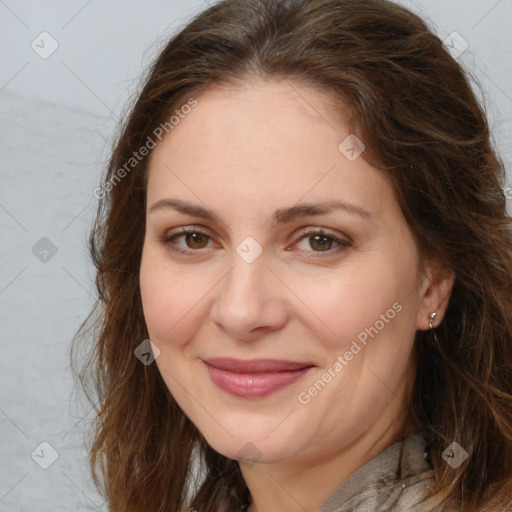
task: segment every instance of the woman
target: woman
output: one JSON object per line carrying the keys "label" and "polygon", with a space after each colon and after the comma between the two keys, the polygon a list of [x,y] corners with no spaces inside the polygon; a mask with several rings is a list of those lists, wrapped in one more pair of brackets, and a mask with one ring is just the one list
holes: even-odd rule
{"label": "woman", "polygon": [[504,167],[491,145],[487,121],[462,69],[418,16],[387,0],[224,0],[206,10],[170,40],[155,62],[121,132],[102,186],[94,192],[101,203],[91,241],[99,294],[96,343],[81,380],[92,385],[99,406],[90,462],[98,485],[102,482],[111,512],[238,511],[503,511],[512,505],[512,335],[511,220],[506,211]]}

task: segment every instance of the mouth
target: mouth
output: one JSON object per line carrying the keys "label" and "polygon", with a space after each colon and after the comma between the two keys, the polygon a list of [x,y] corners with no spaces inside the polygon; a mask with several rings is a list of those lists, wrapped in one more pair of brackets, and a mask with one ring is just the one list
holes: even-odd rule
{"label": "mouth", "polygon": [[214,358],[202,360],[206,367],[213,383],[222,390],[232,395],[245,398],[260,398],[266,396],[294,383],[315,367],[314,363],[271,359],[240,360],[232,358]]}

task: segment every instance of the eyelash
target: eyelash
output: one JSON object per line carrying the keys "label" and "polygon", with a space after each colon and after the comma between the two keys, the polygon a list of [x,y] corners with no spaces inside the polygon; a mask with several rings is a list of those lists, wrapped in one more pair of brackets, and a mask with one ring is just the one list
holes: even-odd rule
{"label": "eyelash", "polygon": [[[317,253],[319,256],[312,256],[312,258],[319,258],[328,257],[338,253],[353,245],[349,239],[342,239],[325,230],[324,228],[313,228],[304,230],[301,233],[301,237],[297,243],[304,239],[315,235],[319,235],[330,239],[338,245],[338,247],[324,251],[304,251],[309,252]],[[206,233],[197,228],[191,227],[185,227],[170,235],[166,235],[158,240],[169,250],[175,253],[194,256],[201,252],[204,249],[185,249],[176,245],[173,241],[187,234],[196,234],[209,239],[213,238]],[[325,256],[322,255],[324,252]]]}

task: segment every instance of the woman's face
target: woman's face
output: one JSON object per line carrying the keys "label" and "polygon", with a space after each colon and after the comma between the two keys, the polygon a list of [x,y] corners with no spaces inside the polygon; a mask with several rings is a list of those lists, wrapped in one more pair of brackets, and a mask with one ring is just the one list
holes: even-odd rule
{"label": "woman's face", "polygon": [[415,330],[428,328],[427,279],[420,274],[418,251],[391,187],[379,171],[357,155],[361,150],[325,94],[294,82],[261,82],[211,89],[196,97],[197,105],[183,116],[152,153],[149,164],[147,225],[140,272],[143,307],[150,339],[161,351],[155,362],[172,396],[214,449],[230,458],[272,462],[331,457],[365,438],[367,447],[389,437],[404,403],[414,370],[411,355]]}

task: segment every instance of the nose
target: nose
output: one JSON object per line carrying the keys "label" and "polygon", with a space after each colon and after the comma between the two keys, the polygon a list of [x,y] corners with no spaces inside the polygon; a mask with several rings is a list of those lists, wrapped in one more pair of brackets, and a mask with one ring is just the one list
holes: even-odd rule
{"label": "nose", "polygon": [[267,265],[267,261],[262,255],[251,263],[247,262],[234,251],[232,261],[232,268],[216,288],[217,292],[211,311],[212,321],[230,337],[237,340],[246,341],[253,341],[268,333],[281,328],[286,324],[288,314],[285,299],[285,287]]}

